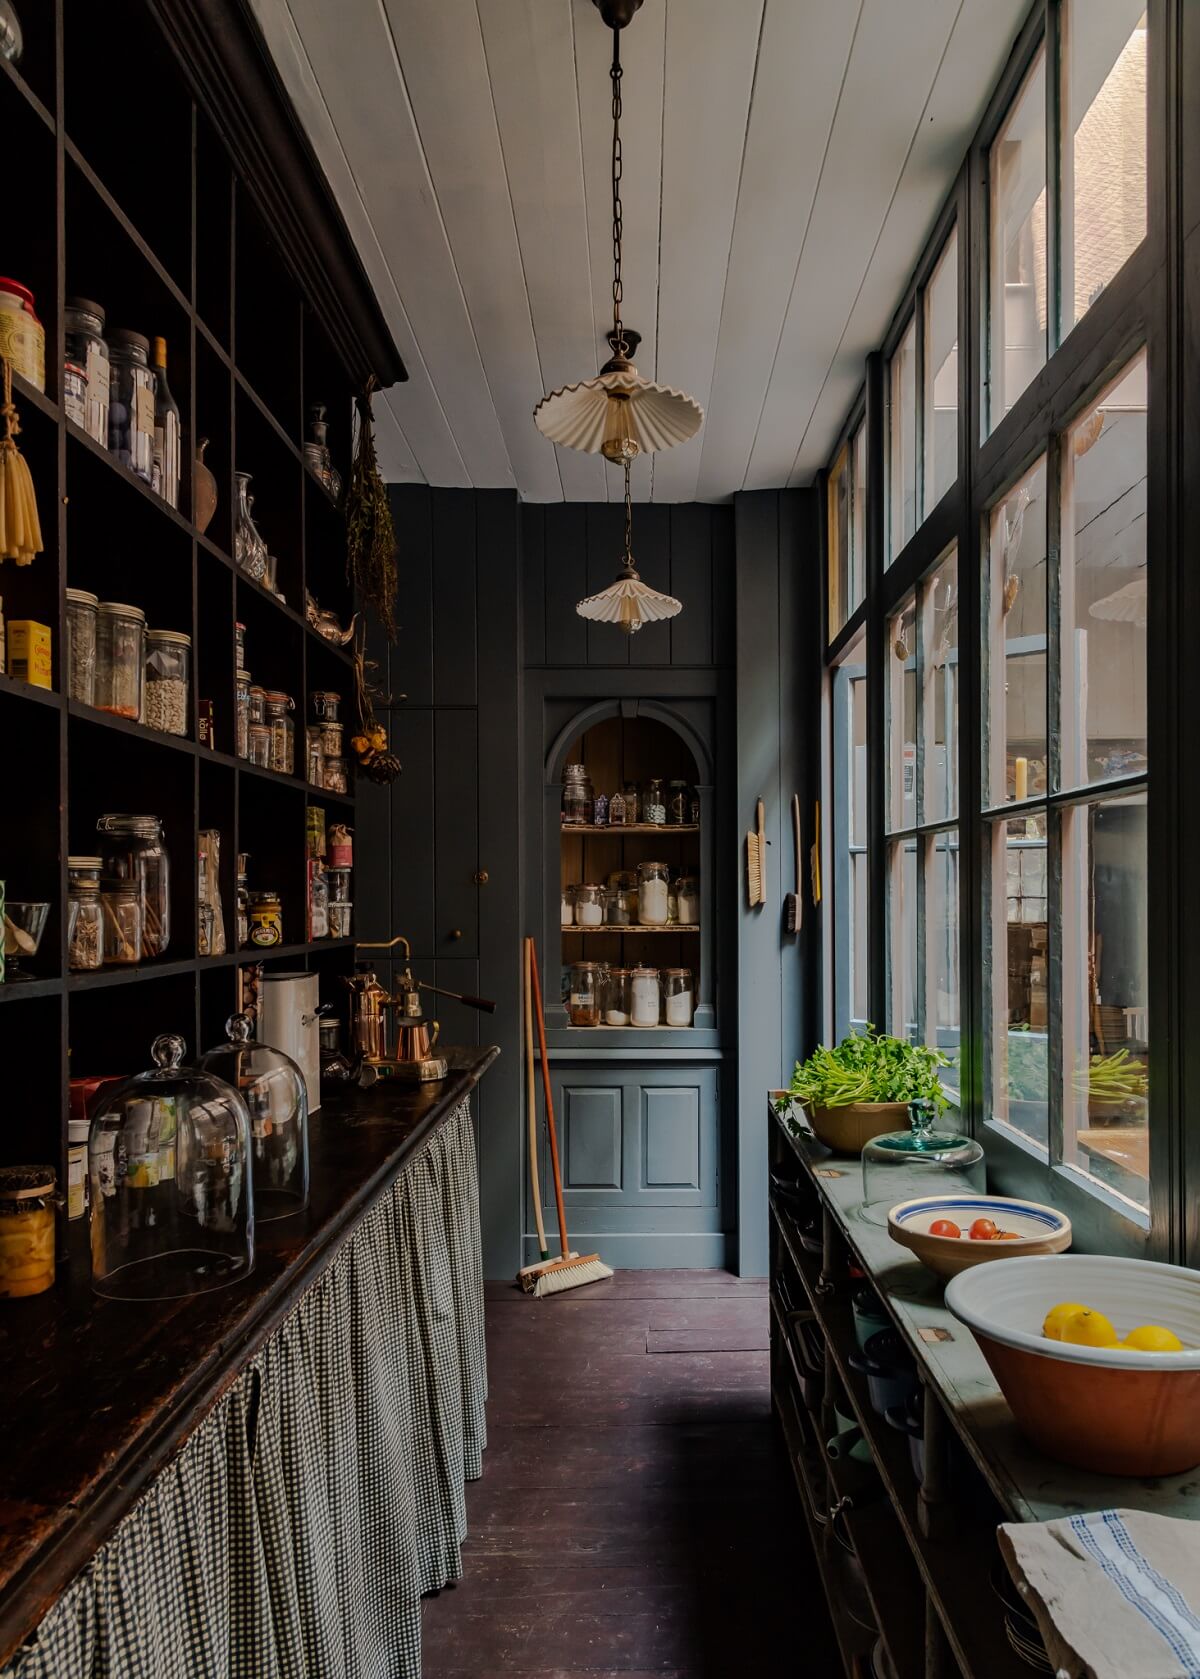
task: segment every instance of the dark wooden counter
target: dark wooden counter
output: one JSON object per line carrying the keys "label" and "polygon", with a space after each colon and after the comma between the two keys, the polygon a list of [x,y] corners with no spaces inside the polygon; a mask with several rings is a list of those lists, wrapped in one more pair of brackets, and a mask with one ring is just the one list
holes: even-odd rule
{"label": "dark wooden counter", "polygon": [[473,1088],[499,1052],[488,1048],[448,1051],[452,1067],[445,1081],[417,1088],[385,1082],[327,1100],[310,1125],[311,1197],[305,1215],[258,1227],[255,1271],[231,1287],[185,1300],[140,1304],[104,1300],[91,1293],[85,1220],[70,1226],[71,1256],[53,1292],[30,1301],[5,1302],[0,1313],[0,1357],[4,1366],[0,1463],[0,1664],[29,1635],[53,1602],[333,1256],[342,1241],[391,1185],[407,1160]]}

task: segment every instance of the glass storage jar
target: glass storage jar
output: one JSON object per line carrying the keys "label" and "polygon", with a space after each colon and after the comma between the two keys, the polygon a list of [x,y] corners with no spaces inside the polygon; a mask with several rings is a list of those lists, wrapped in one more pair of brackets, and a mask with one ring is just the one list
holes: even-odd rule
{"label": "glass storage jar", "polygon": [[306,744],[306,779],[309,784],[318,788],[323,787],[323,770],[324,758],[322,732],[317,726],[306,726],[305,736]]}
{"label": "glass storage jar", "polygon": [[310,941],[329,937],[329,886],[326,873],[321,869],[317,860],[311,858],[308,863],[308,921],[307,936]]}
{"label": "glass storage jar", "polygon": [[67,684],[69,698],[88,705],[95,705],[96,684],[98,597],[86,590],[67,588],[65,592],[66,602],[66,642]]}
{"label": "glass storage jar", "polygon": [[564,771],[562,793],[561,820],[563,825],[570,826],[588,825],[593,821],[594,801],[592,783],[583,764],[566,764]]}
{"label": "glass storage jar", "polygon": [[199,1069],[220,1079],[237,1090],[249,1111],[251,1169],[255,1218],[258,1223],[283,1218],[300,1211],[308,1204],[309,1182],[308,1102],[304,1077],[297,1063],[279,1049],[253,1040],[250,1016],[238,1013],[226,1022],[228,1042],[207,1052],[200,1060]]}
{"label": "glass storage jar", "polygon": [[593,883],[582,883],[575,886],[574,895],[575,924],[580,927],[598,928],[604,925],[607,896],[607,890],[604,886]]}
{"label": "glass storage jar", "polygon": [[662,989],[665,1024],[671,1027],[689,1027],[693,1024],[694,1010],[694,988],[692,972],[686,968],[667,968],[662,970]]}
{"label": "glass storage jar", "polygon": [[344,794],[348,793],[349,777],[349,767],[345,757],[325,756],[322,765],[322,789],[337,794]]}
{"label": "glass storage jar", "polygon": [[603,998],[607,969],[603,963],[592,961],[579,961],[571,965],[569,975],[568,1014],[570,1025],[580,1027],[595,1027],[601,1023]]}
{"label": "glass storage jar", "polygon": [[63,405],[66,418],[82,429],[86,429],[87,415],[87,375],[82,365],[71,360],[64,360],[62,372]]}
{"label": "glass storage jar", "polygon": [[45,340],[44,329],[37,315],[32,291],[18,281],[8,278],[0,278],[0,356],[9,361],[14,371],[40,391],[45,390]]}
{"label": "glass storage jar", "polygon": [[101,901],[101,882],[102,860],[99,856],[68,856],[68,966],[71,971],[89,971],[101,968],[104,960],[103,937],[103,907]]}
{"label": "glass storage jar", "polygon": [[608,969],[604,1000],[604,1024],[611,1027],[622,1027],[629,1025],[631,1009],[631,970],[621,967]]}
{"label": "glass storage jar", "polygon": [[635,1027],[646,1028],[658,1026],[660,1016],[660,977],[657,968],[640,966],[630,970],[630,1024]]}
{"label": "glass storage jar", "polygon": [[665,824],[667,820],[666,798],[662,778],[651,778],[644,785],[641,798],[642,822],[648,825],[660,826]]}
{"label": "glass storage jar", "polygon": [[861,1152],[863,1189],[862,1216],[869,1222],[886,1227],[890,1208],[902,1201],[931,1194],[978,1193],[986,1192],[986,1163],[981,1145],[969,1136],[935,1129],[935,1114],[932,1103],[917,1099],[908,1105],[909,1129],[886,1132],[867,1141]]}
{"label": "glass storage jar", "polygon": [[647,861],[639,864],[637,869],[638,889],[638,923],[644,926],[666,926],[669,919],[669,868],[664,862]]}
{"label": "glass storage jar", "polygon": [[254,1263],[254,1202],[250,1171],[250,1117],[241,1095],[228,1083],[199,1068],[183,1065],[184,1040],[165,1034],[151,1046],[155,1067],[107,1090],[95,1107],[88,1136],[92,1286],[97,1293],[111,1298],[147,1301],[186,1297],[222,1287],[250,1274]]}
{"label": "glass storage jar", "polygon": [[614,871],[608,878],[607,921],[609,925],[626,926],[636,924],[638,907],[637,876],[632,870]]}
{"label": "glass storage jar", "polygon": [[266,724],[250,723],[248,727],[248,760],[251,764],[264,768],[270,767],[271,757],[272,731]]}
{"label": "glass storage jar", "polygon": [[106,965],[136,965],[141,959],[144,932],[142,891],[138,880],[106,877],[102,880],[101,905],[103,924],[102,960]]}
{"label": "glass storage jar", "polygon": [[144,647],[146,620],[141,609],[131,605],[108,601],[98,603],[96,643],[95,704],[99,709],[130,720],[140,720],[143,713]]}
{"label": "glass storage jar", "polygon": [[251,687],[250,673],[238,668],[235,677],[235,755],[243,760],[249,758],[250,695]]}
{"label": "glass storage jar", "polygon": [[265,696],[266,706],[266,722],[271,732],[270,767],[277,772],[290,775],[294,773],[294,750],[295,728],[291,714],[295,706],[290,696],[280,691],[268,691]]}
{"label": "glass storage jar", "polygon": [[666,806],[666,820],[669,825],[689,825],[691,812],[691,795],[689,785],[686,781],[675,779],[668,782]]}
{"label": "glass storage jar", "polygon": [[98,821],[104,872],[110,877],[133,880],[141,889],[143,918],[142,955],[149,959],[166,953],[170,935],[170,867],[160,819],[153,815],[105,814]]}
{"label": "glass storage jar", "polygon": [[351,902],[352,896],[351,882],[352,878],[352,868],[344,866],[327,868],[326,873],[329,890],[329,900],[331,904]]}
{"label": "glass storage jar", "polygon": [[144,720],[148,727],[177,736],[185,736],[189,733],[190,706],[191,637],[187,634],[166,630],[148,630],[146,636]]}
{"label": "glass storage jar", "polygon": [[685,926],[695,926],[699,924],[700,914],[699,883],[697,877],[690,875],[684,875],[679,878],[675,886],[678,920],[679,924]]}
{"label": "glass storage jar", "polygon": [[[344,756],[344,724],[336,721],[326,721],[320,725],[322,754],[325,760],[342,760]],[[331,784],[325,777],[324,765],[322,775],[322,785],[328,788]]]}
{"label": "glass storage jar", "polygon": [[267,948],[283,943],[282,912],[281,902],[277,892],[269,890],[250,892],[249,897],[249,942],[256,947]]}
{"label": "glass storage jar", "polygon": [[104,337],[105,313],[102,306],[88,299],[73,297],[67,299],[64,313],[66,358],[83,366],[86,380],[85,414],[84,429],[101,446],[108,448],[110,384],[109,349]]}
{"label": "glass storage jar", "polygon": [[560,918],[562,927],[572,927],[575,923],[574,890],[573,885],[564,885],[561,889],[561,901]]}
{"label": "glass storage jar", "polygon": [[350,937],[352,928],[352,904],[348,901],[329,904],[329,937],[338,939]]}
{"label": "glass storage jar", "polygon": [[310,695],[313,720],[318,723],[331,722],[335,723],[339,721],[341,698],[339,693],[322,690],[315,690]]}
{"label": "glass storage jar", "polygon": [[53,1166],[18,1166],[0,1167],[0,1298],[30,1297],[44,1292],[53,1286],[55,1277],[56,1223],[56,1179]]}
{"label": "glass storage jar", "polygon": [[641,808],[641,797],[637,782],[627,781],[622,784],[622,796],[625,808],[625,821],[627,825],[637,825],[642,821]]}
{"label": "glass storage jar", "polygon": [[260,685],[251,685],[248,692],[249,708],[249,721],[251,725],[266,723],[266,692]]}
{"label": "glass storage jar", "polygon": [[110,385],[108,427],[108,447],[117,460],[149,484],[153,480],[156,378],[149,361],[150,340],[139,332],[115,328],[109,335]]}

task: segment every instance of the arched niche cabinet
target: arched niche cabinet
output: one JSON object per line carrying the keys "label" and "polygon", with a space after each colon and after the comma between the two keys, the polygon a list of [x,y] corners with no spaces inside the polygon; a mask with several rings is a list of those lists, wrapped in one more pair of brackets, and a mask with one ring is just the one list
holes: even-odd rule
{"label": "arched niche cabinet", "polygon": [[[547,1020],[552,1041],[562,1048],[693,1050],[716,1045],[717,1035],[714,754],[707,731],[670,701],[643,698],[598,699],[579,708],[556,728],[545,752],[543,786],[543,940]],[[692,1026],[570,1026],[565,998],[570,965],[577,960],[593,960],[611,967],[687,968],[692,975],[695,1006]],[[699,880],[700,917],[685,926],[673,921],[668,927],[564,925],[564,889],[583,883],[606,885],[617,872],[636,873],[639,862],[666,862],[672,881],[684,874]],[[695,820],[658,826],[646,824],[567,826],[562,823],[562,785],[566,765],[584,763],[596,793],[610,798],[630,782],[640,789],[650,777],[685,782],[696,797]]]}

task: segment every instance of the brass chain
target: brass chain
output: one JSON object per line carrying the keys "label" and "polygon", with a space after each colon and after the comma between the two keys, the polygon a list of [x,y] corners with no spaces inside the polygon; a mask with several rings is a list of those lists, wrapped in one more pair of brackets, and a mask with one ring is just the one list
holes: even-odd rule
{"label": "brass chain", "polygon": [[627,458],[624,463],[624,504],[625,516],[623,569],[627,572],[633,572],[634,566],[631,545],[632,509],[630,479],[631,469],[631,461]]}
{"label": "brass chain", "polygon": [[613,133],[612,148],[613,242],[614,277],[613,282],[613,326],[616,355],[624,354],[623,334],[621,310],[623,300],[622,261],[623,210],[620,189],[623,162],[620,129],[622,106],[621,84],[622,74],[619,49],[620,30],[613,28],[613,59],[611,68]]}

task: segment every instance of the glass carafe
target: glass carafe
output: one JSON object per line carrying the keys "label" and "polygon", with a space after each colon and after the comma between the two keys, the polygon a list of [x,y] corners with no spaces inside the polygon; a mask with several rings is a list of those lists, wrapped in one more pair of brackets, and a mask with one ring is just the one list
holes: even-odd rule
{"label": "glass carafe", "polygon": [[308,1107],[305,1081],[298,1064],[280,1050],[252,1040],[250,1016],[237,1013],[226,1022],[228,1042],[206,1053],[198,1063],[201,1069],[221,1079],[238,1091],[250,1115],[250,1146],[255,1212],[258,1223],[282,1218],[303,1210],[309,1199]]}
{"label": "glass carafe", "polygon": [[265,576],[267,563],[267,544],[257,529],[251,514],[252,498],[249,493],[249,486],[252,480],[251,473],[235,472],[238,498],[235,516],[234,549],[236,564],[253,579],[261,582]]}

